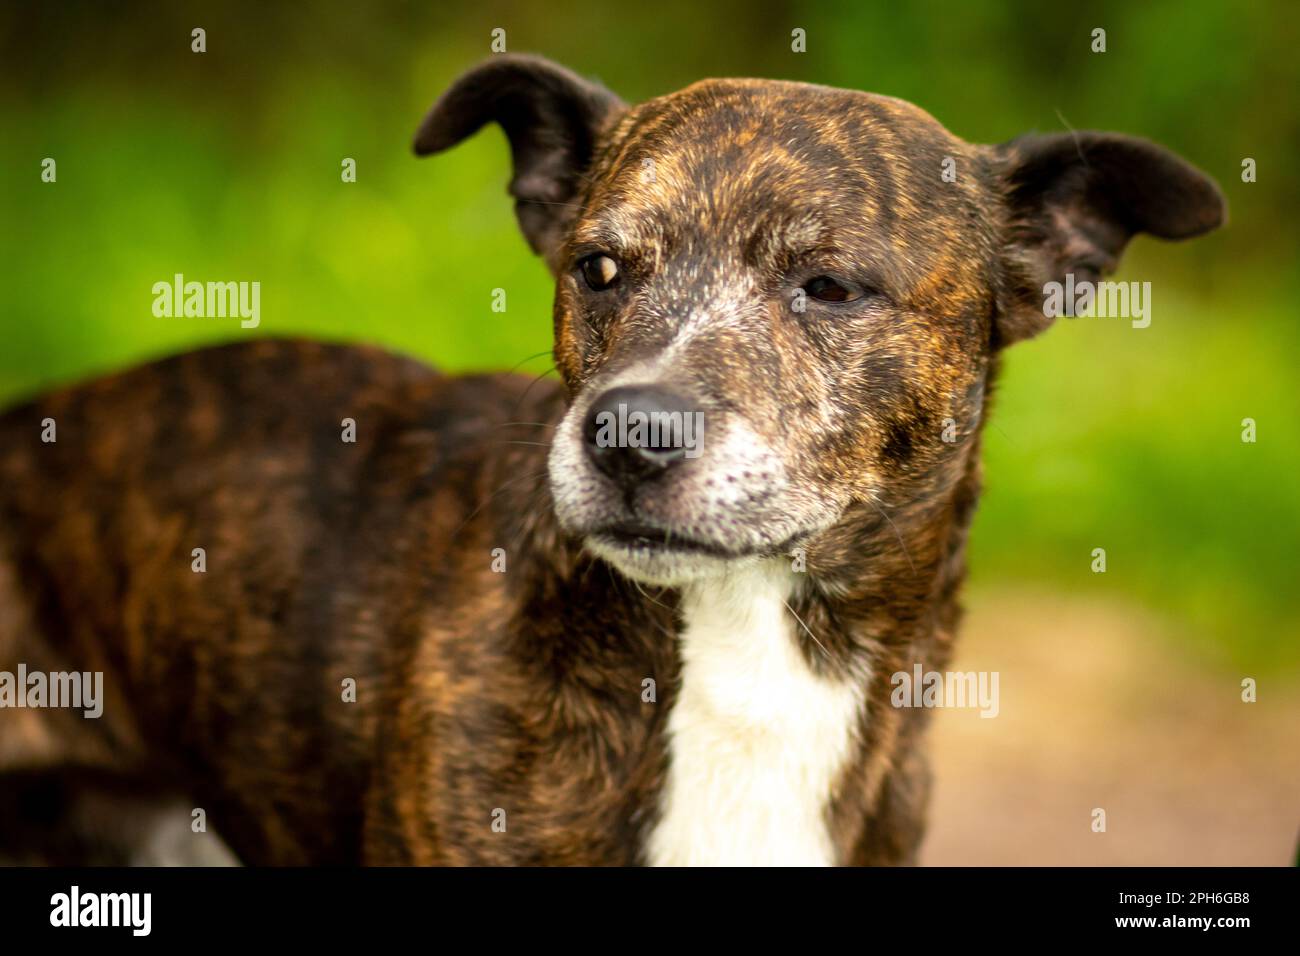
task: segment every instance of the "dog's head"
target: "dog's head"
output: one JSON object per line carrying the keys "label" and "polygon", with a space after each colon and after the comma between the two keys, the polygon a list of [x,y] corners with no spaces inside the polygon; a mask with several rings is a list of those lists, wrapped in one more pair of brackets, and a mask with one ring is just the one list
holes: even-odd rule
{"label": "dog's head", "polygon": [[1108,273],[1133,233],[1176,239],[1201,234],[1222,222],[1225,204],[1211,179],[1155,144],[1130,137],[1089,132],[1025,137],[995,148],[966,144],[916,106],[890,98],[793,82],[711,79],[635,107],[544,59],[502,55],[467,73],[433,106],[414,140],[419,155],[447,149],[492,120],[507,132],[515,165],[510,186],[523,234],[556,274],[555,355],[572,401],[550,451],[551,484],[560,521],[594,551],[634,578],[673,585],[814,542],[855,507],[895,499],[954,470],[979,432],[991,362],[999,348],[1045,328],[1044,285],[1072,273],[1078,283]]}

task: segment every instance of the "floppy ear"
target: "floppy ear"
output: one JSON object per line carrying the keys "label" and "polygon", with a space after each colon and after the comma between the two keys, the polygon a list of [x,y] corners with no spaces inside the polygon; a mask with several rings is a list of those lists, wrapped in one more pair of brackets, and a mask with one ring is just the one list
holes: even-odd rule
{"label": "floppy ear", "polygon": [[420,157],[448,149],[493,120],[504,129],[510,144],[514,169],[508,192],[515,197],[518,222],[532,249],[557,268],[553,258],[572,215],[571,206],[592,157],[599,129],[624,105],[614,94],[541,57],[503,53],[462,75],[434,104],[417,130],[413,151]]}
{"label": "floppy ear", "polygon": [[1005,253],[1007,283],[996,330],[1000,346],[1032,336],[1048,326],[1052,319],[1044,313],[1044,285],[1072,273],[1076,284],[1085,280],[1093,282],[1113,270],[1125,245],[1135,233],[1145,232],[1163,239],[1185,239],[1219,227],[1226,217],[1225,200],[1213,180],[1168,150],[1146,140],[1117,134],[1084,131],[1076,133],[1024,136],[994,148],[995,163],[1009,214]]}

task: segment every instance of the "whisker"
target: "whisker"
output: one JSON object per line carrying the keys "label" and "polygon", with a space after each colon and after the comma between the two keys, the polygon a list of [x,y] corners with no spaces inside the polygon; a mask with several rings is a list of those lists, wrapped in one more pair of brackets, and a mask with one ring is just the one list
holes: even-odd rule
{"label": "whisker", "polygon": [[1011,436],[1003,429],[995,421],[989,418],[988,423],[1005,438],[1014,445],[1019,446],[1020,443],[1011,438]]}
{"label": "whisker", "polygon": [[582,207],[580,203],[568,201],[549,201],[531,198],[525,201],[531,204],[568,207],[577,209]]}
{"label": "whisker", "polygon": [[586,552],[587,561],[587,565],[584,571],[580,584],[585,588],[588,582],[593,569],[597,563],[604,563],[594,555]]}
{"label": "whisker", "polygon": [[831,660],[831,656],[825,647],[784,598],[782,598],[782,602],[786,609],[790,612],[821,651],[827,660]]}
{"label": "whisker", "polygon": [[897,527],[889,516],[880,506],[873,497],[867,497],[867,499],[872,505],[889,524],[894,532],[911,570],[914,575],[917,573],[916,568],[911,558],[904,540]]}
{"label": "whisker", "polygon": [[511,368],[506,374],[512,374],[522,366],[528,362],[539,357],[551,355],[553,350],[549,349],[534,354],[524,358]]}
{"label": "whisker", "polygon": [[496,497],[514,485],[522,481],[531,479],[535,480],[549,474],[547,469],[534,474],[521,476],[508,481],[481,502],[452,533],[449,540],[455,538],[474,517]]}
{"label": "whisker", "polygon": [[632,579],[632,582],[637,590],[649,601],[672,613],[673,609],[652,597],[643,589],[640,583]]}
{"label": "whisker", "polygon": [[522,407],[532,389],[544,378],[552,372],[557,370],[559,366],[553,365],[544,371],[533,379],[521,395],[514,409],[511,414],[512,419],[516,415]]}

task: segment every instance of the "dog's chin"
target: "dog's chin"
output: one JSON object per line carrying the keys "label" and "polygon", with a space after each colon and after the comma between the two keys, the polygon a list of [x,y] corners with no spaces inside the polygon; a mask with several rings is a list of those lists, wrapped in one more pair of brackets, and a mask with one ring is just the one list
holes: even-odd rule
{"label": "dog's chin", "polygon": [[601,533],[586,536],[585,543],[587,550],[608,563],[625,576],[637,582],[664,587],[678,587],[694,582],[722,576],[759,561],[758,554],[733,555],[695,542],[667,542],[636,536]]}

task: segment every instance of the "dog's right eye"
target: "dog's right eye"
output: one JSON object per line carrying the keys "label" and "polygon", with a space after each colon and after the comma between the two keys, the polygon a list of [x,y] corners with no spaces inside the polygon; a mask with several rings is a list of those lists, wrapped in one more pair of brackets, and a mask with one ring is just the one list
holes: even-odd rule
{"label": "dog's right eye", "polygon": [[598,254],[587,257],[579,264],[585,281],[589,288],[594,291],[603,291],[611,287],[617,280],[619,276],[619,270],[618,265],[612,257],[602,254]]}
{"label": "dog's right eye", "polygon": [[816,277],[805,283],[804,288],[807,295],[821,301],[838,303],[854,301],[862,297],[862,291],[851,287],[829,276],[822,275]]}

